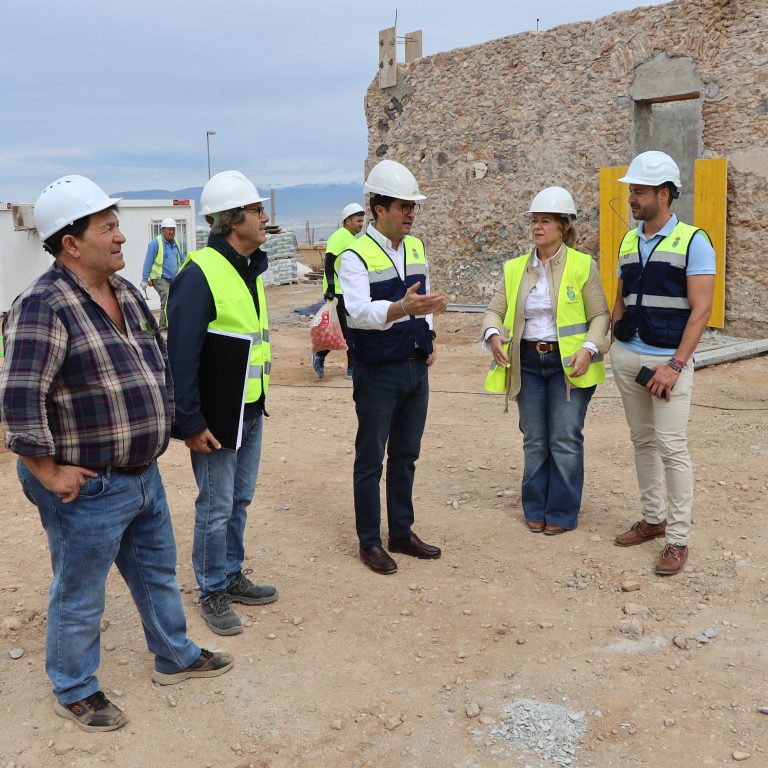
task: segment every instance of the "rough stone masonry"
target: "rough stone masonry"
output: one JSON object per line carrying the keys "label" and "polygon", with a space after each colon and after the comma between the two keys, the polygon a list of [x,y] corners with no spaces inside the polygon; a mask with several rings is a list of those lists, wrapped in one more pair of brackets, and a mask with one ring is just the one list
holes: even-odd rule
{"label": "rough stone masonry", "polygon": [[[632,156],[661,142],[683,155],[683,183],[690,185],[694,158],[728,158],[728,191],[726,295],[726,332],[756,337],[768,337],[768,250],[763,232],[768,203],[768,0],[674,0],[664,5],[635,9],[599,19],[505,37],[475,46],[439,53],[399,67],[397,86],[381,90],[375,80],[366,96],[369,148],[366,170],[384,156],[402,162],[412,169],[429,199],[417,220],[417,232],[428,242],[434,287],[458,302],[486,302],[500,280],[503,261],[531,247],[525,212],[535,192],[553,183],[571,189],[580,212],[578,248],[599,256],[599,167],[627,165]],[[680,214],[690,205],[683,197]]]}

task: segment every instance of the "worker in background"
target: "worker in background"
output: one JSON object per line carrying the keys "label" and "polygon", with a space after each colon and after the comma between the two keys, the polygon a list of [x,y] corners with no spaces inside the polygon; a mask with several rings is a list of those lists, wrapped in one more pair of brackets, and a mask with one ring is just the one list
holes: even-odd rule
{"label": "worker in background", "polygon": [[[363,229],[365,209],[357,203],[350,203],[342,210],[342,226],[327,239],[324,266],[323,286],[324,298],[328,301],[337,298],[337,311],[342,332],[348,347],[347,352],[347,366],[345,378],[351,379],[353,371],[353,359],[348,332],[343,294],[338,272],[341,255]],[[312,354],[312,363],[313,369],[318,378],[322,379],[324,375],[324,361],[330,350],[322,350]]]}
{"label": "worker in background", "polygon": [[[273,586],[254,584],[247,576],[252,571],[243,569],[247,508],[253,499],[260,460],[263,421],[271,364],[267,309],[262,276],[268,266],[267,254],[259,248],[266,242],[265,224],[269,220],[256,187],[239,171],[225,171],[212,176],[201,192],[201,211],[212,228],[207,247],[188,254],[188,259],[171,286],[168,308],[169,331],[168,344],[171,369],[176,388],[176,428],[190,450],[192,466],[199,490],[195,508],[195,524],[192,559],[200,595],[201,612],[213,632],[222,635],[238,634],[244,629],[240,618],[231,608],[231,602],[253,605],[273,603],[279,595]],[[236,450],[224,448],[209,428],[200,408],[200,355],[208,330],[249,335],[252,340],[240,447]]]}
{"label": "worker in background", "polygon": [[161,304],[160,313],[160,330],[167,330],[166,308],[167,304],[170,282],[174,278],[184,261],[185,257],[175,236],[176,230],[176,222],[171,218],[164,218],[161,222],[161,234],[151,240],[148,246],[142,273],[141,287],[145,292],[148,285],[153,287],[159,295]]}
{"label": "worker in background", "polygon": [[[647,151],[634,158],[621,182],[629,184],[629,203],[638,227],[625,234],[619,250],[617,297],[612,315],[614,341],[610,353],[615,380],[621,395],[634,449],[643,518],[614,540],[617,546],[631,546],[665,536],[666,544],[656,561],[655,572],[660,575],[676,575],[687,560],[693,496],[693,472],[687,445],[687,428],[693,385],[693,354],[703,334],[712,309],[716,264],[715,253],[705,231],[679,221],[670,208],[681,192],[680,172],[674,160],[664,152]],[[643,366],[653,373],[645,385],[635,381]]]}
{"label": "worker in background", "polygon": [[403,164],[384,159],[370,171],[363,190],[370,194],[370,209],[373,219],[363,236],[352,241],[342,255],[339,273],[344,292],[348,326],[354,359],[353,393],[358,421],[353,478],[356,525],[362,562],[378,574],[393,574],[398,569],[395,560],[382,548],[380,486],[385,449],[387,453],[386,488],[389,551],[426,559],[440,558],[441,549],[421,541],[412,530],[414,521],[413,492],[415,468],[427,415],[429,389],[428,369],[436,360],[432,314],[445,308],[445,298],[430,292],[428,263],[423,242],[410,234],[420,201],[425,200],[412,173]]}
{"label": "worker in background", "polygon": [[6,361],[0,372],[0,413],[7,447],[19,456],[17,471],[26,497],[37,506],[47,536],[53,573],[47,613],[46,670],[53,684],[55,713],[89,732],[113,731],[128,722],[123,712],[105,696],[95,675],[100,662],[100,625],[104,610],[106,580],[114,562],[127,584],[140,615],[149,651],[156,657],[151,680],[163,685],[222,674],[233,666],[230,653],[203,651],[187,637],[184,612],[176,578],[176,550],[169,508],[156,460],[169,443],[173,406],[173,390],[164,343],[153,316],[135,287],[115,273],[125,267],[116,204],[92,180],[76,175],[59,178],[43,190],[35,205],[35,224],[45,249],[54,256],[54,264],[16,299],[6,320]]}

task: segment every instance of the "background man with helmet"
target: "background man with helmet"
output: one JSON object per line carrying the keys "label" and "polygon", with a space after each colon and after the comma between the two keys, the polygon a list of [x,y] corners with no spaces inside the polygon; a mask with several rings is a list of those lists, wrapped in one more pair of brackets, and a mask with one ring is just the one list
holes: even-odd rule
{"label": "background man with helmet", "polygon": [[[634,158],[621,182],[628,183],[631,212],[640,225],[625,235],[619,249],[617,300],[612,313],[614,342],[611,349],[612,368],[622,399],[633,445],[643,518],[614,540],[617,546],[631,546],[663,536],[667,541],[654,567],[658,575],[678,574],[687,559],[693,495],[693,473],[687,446],[687,427],[693,384],[693,354],[702,336],[711,313],[716,269],[715,253],[704,231],[679,221],[669,208],[681,191],[680,171],[672,158],[661,151],[647,151]],[[653,372],[645,386],[635,380],[644,365]],[[667,486],[667,504],[664,499],[664,480]]]}
{"label": "background man with helmet", "polygon": [[[346,205],[342,212],[342,226],[329,237],[326,244],[323,285],[324,298],[329,301],[337,298],[337,309],[343,336],[348,345],[346,379],[352,379],[353,358],[349,343],[343,294],[338,274],[341,255],[362,230],[364,221],[364,208],[356,203]],[[329,350],[313,352],[312,361],[313,369],[318,378],[324,378],[324,362]]]}
{"label": "background man with helmet", "polygon": [[161,305],[160,312],[160,326],[161,330],[167,329],[166,307],[167,303],[170,281],[175,277],[185,258],[180,246],[175,237],[176,223],[173,218],[166,218],[161,221],[161,234],[151,240],[148,246],[142,273],[141,288],[146,289],[147,285],[152,286],[157,292],[160,298]]}
{"label": "background man with helmet", "polygon": [[[247,508],[254,495],[260,459],[263,421],[271,364],[267,307],[261,275],[268,268],[268,257],[259,247],[266,241],[264,200],[255,187],[240,171],[225,171],[212,176],[201,193],[201,211],[211,226],[207,248],[189,253],[187,260],[172,283],[168,306],[170,364],[176,388],[176,428],[190,450],[192,466],[198,486],[193,547],[193,564],[200,594],[201,612],[212,631],[223,636],[242,633],[242,622],[231,606],[231,601],[251,605],[272,603],[279,597],[274,586],[253,584],[242,569]],[[251,335],[252,341],[241,447],[236,450],[224,449],[202,415],[200,398],[201,354],[208,330]]]}
{"label": "background man with helmet", "polygon": [[422,542],[412,530],[414,515],[412,495],[415,471],[428,408],[428,368],[436,359],[431,313],[444,310],[445,298],[430,292],[428,265],[423,242],[410,234],[419,201],[425,200],[412,173],[404,165],[384,159],[370,170],[363,190],[370,194],[370,209],[374,220],[364,235],[350,243],[341,258],[339,273],[344,292],[348,326],[354,359],[353,393],[358,421],[353,478],[356,524],[362,562],[378,574],[396,573],[397,564],[383,548],[380,533],[380,484],[385,448],[387,452],[386,492],[390,551],[428,559],[440,558],[440,548]]}
{"label": "background man with helmet", "polygon": [[113,562],[127,583],[141,617],[149,650],[156,656],[152,680],[163,685],[225,673],[233,664],[230,654],[207,652],[188,639],[182,603],[175,576],[176,551],[168,505],[156,460],[168,446],[172,417],[173,391],[164,344],[156,323],[137,289],[115,273],[125,266],[122,253],[123,238],[116,213],[117,202],[86,177],[72,175],[58,179],[43,190],[35,205],[35,223],[46,250],[54,256],[54,264],[16,299],[7,318],[5,360],[0,377],[0,406],[7,447],[20,456],[18,472],[26,497],[37,506],[48,540],[53,572],[47,615],[46,670],[53,684],[55,712],[87,731],[112,731],[127,723],[124,713],[104,696],[95,675],[100,660],[100,623],[104,608],[106,579]]}

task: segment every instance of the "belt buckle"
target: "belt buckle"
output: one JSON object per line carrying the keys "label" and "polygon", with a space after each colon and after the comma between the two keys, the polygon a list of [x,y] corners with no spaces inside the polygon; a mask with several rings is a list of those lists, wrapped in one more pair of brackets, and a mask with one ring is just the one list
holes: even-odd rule
{"label": "belt buckle", "polygon": [[550,351],[549,347],[551,347],[550,342],[542,341],[537,341],[535,347],[538,354],[542,355],[546,354]]}

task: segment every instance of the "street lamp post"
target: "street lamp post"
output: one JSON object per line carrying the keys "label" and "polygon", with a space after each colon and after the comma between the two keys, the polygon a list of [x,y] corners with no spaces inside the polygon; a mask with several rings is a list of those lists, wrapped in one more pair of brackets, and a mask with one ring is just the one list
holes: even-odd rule
{"label": "street lamp post", "polygon": [[208,164],[208,178],[211,179],[211,172],[210,149],[210,136],[216,135],[216,131],[207,130],[206,133],[207,158]]}

